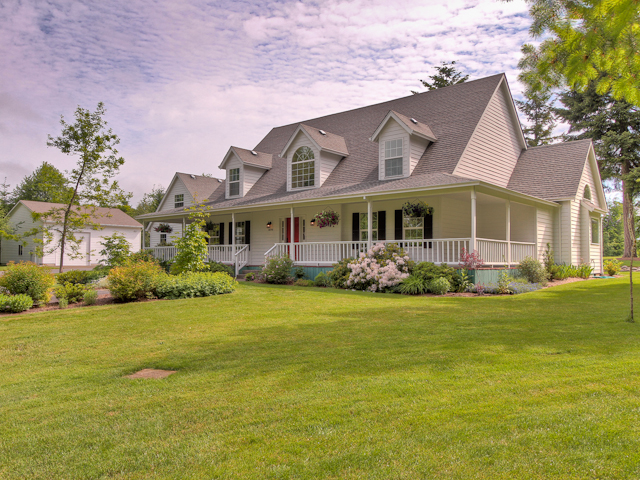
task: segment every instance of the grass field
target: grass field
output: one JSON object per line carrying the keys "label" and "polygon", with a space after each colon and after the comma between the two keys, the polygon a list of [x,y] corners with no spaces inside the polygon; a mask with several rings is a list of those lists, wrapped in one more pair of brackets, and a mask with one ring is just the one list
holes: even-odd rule
{"label": "grass field", "polygon": [[[75,309],[0,318],[0,479],[140,479],[144,478],[337,479],[531,479],[640,478],[640,324],[626,323],[628,278],[575,283],[514,297],[431,298],[244,284],[233,294],[218,297]],[[122,376],[146,367],[179,370],[165,380],[129,380]]]}

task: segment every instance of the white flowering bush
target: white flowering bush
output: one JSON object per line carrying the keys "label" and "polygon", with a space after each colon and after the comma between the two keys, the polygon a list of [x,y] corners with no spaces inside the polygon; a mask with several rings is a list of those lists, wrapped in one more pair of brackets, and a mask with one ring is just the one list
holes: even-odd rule
{"label": "white flowering bush", "polygon": [[347,265],[350,270],[349,278],[346,283],[346,287],[358,290],[365,290],[373,292],[386,290],[399,284],[408,277],[411,265],[409,257],[405,255],[403,250],[393,243],[387,246],[382,243],[378,243],[366,252],[361,253],[359,257]]}

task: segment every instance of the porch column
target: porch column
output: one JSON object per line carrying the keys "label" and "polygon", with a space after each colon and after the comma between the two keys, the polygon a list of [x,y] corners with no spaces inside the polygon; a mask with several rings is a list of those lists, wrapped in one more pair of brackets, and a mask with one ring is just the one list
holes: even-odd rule
{"label": "porch column", "polygon": [[510,226],[510,201],[508,198],[506,201],[506,230],[507,252],[507,261],[508,265],[511,265],[512,258],[511,257],[511,249]]}
{"label": "porch column", "polygon": [[142,226],[143,224],[142,233],[142,250],[145,250],[146,248],[146,223],[143,219]]}
{"label": "porch column", "polygon": [[476,195],[475,186],[471,191],[471,240],[470,249],[472,252],[477,250],[477,239],[476,241],[477,233],[477,223],[476,200]]}
{"label": "porch column", "polygon": [[289,250],[290,258],[295,260],[294,243],[295,221],[294,216],[294,208],[292,205],[290,208],[290,215],[291,219],[290,224],[290,246]]}
{"label": "porch column", "polygon": [[239,272],[238,271],[237,258],[235,255],[236,251],[235,246],[235,232],[236,228],[235,221],[235,214],[236,213],[232,212],[232,216],[231,229],[230,233],[231,235],[231,247],[232,245],[231,254],[231,260],[233,264],[236,278]]}
{"label": "porch column", "polygon": [[368,207],[367,214],[367,230],[368,246],[368,250],[372,248],[372,232],[373,230],[372,225],[373,221],[372,214],[372,201],[369,199],[367,199],[367,209]]}
{"label": "porch column", "polygon": [[538,209],[536,205],[535,210],[534,230],[535,240],[535,254],[534,259],[538,259],[539,255],[538,234]]}
{"label": "porch column", "polygon": [[182,235],[180,236],[184,237],[184,233],[186,225],[186,222],[184,217],[182,217]]}

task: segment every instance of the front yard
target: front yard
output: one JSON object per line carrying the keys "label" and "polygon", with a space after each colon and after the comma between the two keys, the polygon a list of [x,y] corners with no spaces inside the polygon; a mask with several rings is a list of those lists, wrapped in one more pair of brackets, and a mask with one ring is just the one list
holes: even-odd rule
{"label": "front yard", "polygon": [[[242,284],[234,294],[203,298],[93,307],[0,318],[0,479],[277,478],[461,478],[511,479],[518,478],[640,478],[640,325],[623,322],[628,310],[628,276],[612,280],[591,280],[517,296],[427,298],[321,289]],[[130,380],[122,377],[143,368],[178,370],[165,380]]]}

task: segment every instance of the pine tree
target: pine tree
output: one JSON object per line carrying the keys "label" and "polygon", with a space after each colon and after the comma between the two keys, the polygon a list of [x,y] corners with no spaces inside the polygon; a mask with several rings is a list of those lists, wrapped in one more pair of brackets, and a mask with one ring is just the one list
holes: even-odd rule
{"label": "pine tree", "polygon": [[[434,67],[437,71],[437,73],[429,77],[431,82],[420,80],[423,86],[427,88],[429,91],[465,82],[469,77],[469,75],[464,75],[455,68],[456,61],[452,61],[451,63],[443,62],[441,66]],[[422,93],[417,91],[412,91],[413,94],[417,94]]]}
{"label": "pine tree", "polygon": [[591,138],[594,143],[601,173],[603,180],[610,180],[615,188],[622,189],[624,229],[624,257],[631,256],[633,252],[634,234],[633,209],[633,200],[638,184],[632,178],[636,169],[640,164],[640,112],[637,107],[623,100],[616,100],[609,94],[602,95],[597,93],[595,85],[591,85],[584,93],[571,91],[560,94],[559,100],[565,108],[554,109],[558,117],[569,123],[570,128],[566,138],[571,139]]}
{"label": "pine tree", "polygon": [[527,88],[524,93],[525,101],[515,100],[516,104],[528,120],[529,126],[524,128],[524,134],[528,145],[533,147],[537,146],[550,144],[554,139],[552,134],[556,124],[552,105],[550,101],[552,95],[551,92],[537,91]]}

